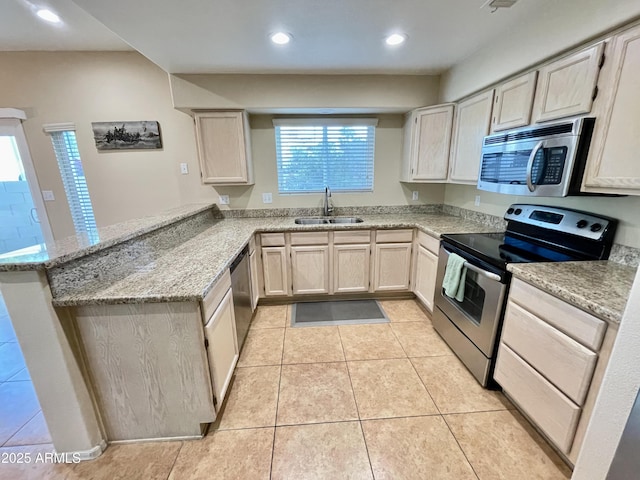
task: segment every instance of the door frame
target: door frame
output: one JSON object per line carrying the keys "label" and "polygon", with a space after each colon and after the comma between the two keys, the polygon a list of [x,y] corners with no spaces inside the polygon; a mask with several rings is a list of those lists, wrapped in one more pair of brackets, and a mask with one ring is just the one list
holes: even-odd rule
{"label": "door frame", "polygon": [[24,169],[25,175],[38,216],[44,239],[46,244],[52,244],[54,239],[50,224],[49,219],[36,173],[22,124],[22,121],[27,118],[25,113],[21,110],[10,108],[0,108],[0,133],[14,136]]}

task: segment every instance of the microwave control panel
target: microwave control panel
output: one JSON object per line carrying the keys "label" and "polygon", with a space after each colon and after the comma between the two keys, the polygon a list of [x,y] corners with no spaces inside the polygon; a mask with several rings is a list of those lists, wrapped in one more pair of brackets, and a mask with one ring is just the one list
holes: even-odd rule
{"label": "microwave control panel", "polygon": [[537,152],[536,156],[533,163],[532,173],[533,183],[539,185],[556,185],[561,183],[564,170],[565,161],[567,153],[567,147],[552,147],[543,149]]}

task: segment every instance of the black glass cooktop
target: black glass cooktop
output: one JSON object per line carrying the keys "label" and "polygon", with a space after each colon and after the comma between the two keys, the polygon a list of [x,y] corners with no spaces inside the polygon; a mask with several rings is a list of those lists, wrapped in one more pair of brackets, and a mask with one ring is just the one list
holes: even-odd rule
{"label": "black glass cooktop", "polygon": [[569,252],[562,252],[512,235],[508,233],[470,233],[466,234],[446,234],[441,236],[444,241],[492,265],[505,269],[507,263],[552,262],[582,260],[583,258]]}

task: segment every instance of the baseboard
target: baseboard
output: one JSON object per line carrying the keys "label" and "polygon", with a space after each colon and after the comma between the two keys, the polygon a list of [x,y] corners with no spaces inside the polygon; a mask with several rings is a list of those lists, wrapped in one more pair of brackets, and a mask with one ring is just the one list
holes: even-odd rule
{"label": "baseboard", "polygon": [[127,440],[120,440],[110,441],[108,445],[114,445],[131,444],[145,442],[163,442],[174,441],[195,440],[199,440],[203,438],[203,435],[188,435],[186,436],[165,437],[157,438],[146,438]]}
{"label": "baseboard", "polygon": [[99,444],[92,448],[88,450],[79,451],[73,452],[73,456],[81,461],[93,460],[101,456],[104,451],[107,447],[106,441],[102,440]]}

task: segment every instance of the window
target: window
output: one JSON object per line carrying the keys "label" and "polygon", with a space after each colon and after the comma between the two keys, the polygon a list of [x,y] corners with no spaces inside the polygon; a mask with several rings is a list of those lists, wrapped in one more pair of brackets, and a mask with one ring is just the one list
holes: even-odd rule
{"label": "window", "polygon": [[327,185],[334,191],[372,191],[374,176],[374,147],[376,119],[352,118],[332,118],[330,119],[274,119],[276,142],[278,185],[280,193],[295,193],[322,192]]}
{"label": "window", "polygon": [[97,235],[97,229],[92,206],[80,156],[76,140],[74,124],[57,124],[55,125],[45,125],[44,130],[50,135],[57,160],[75,228],[77,233],[86,233],[91,238]]}

